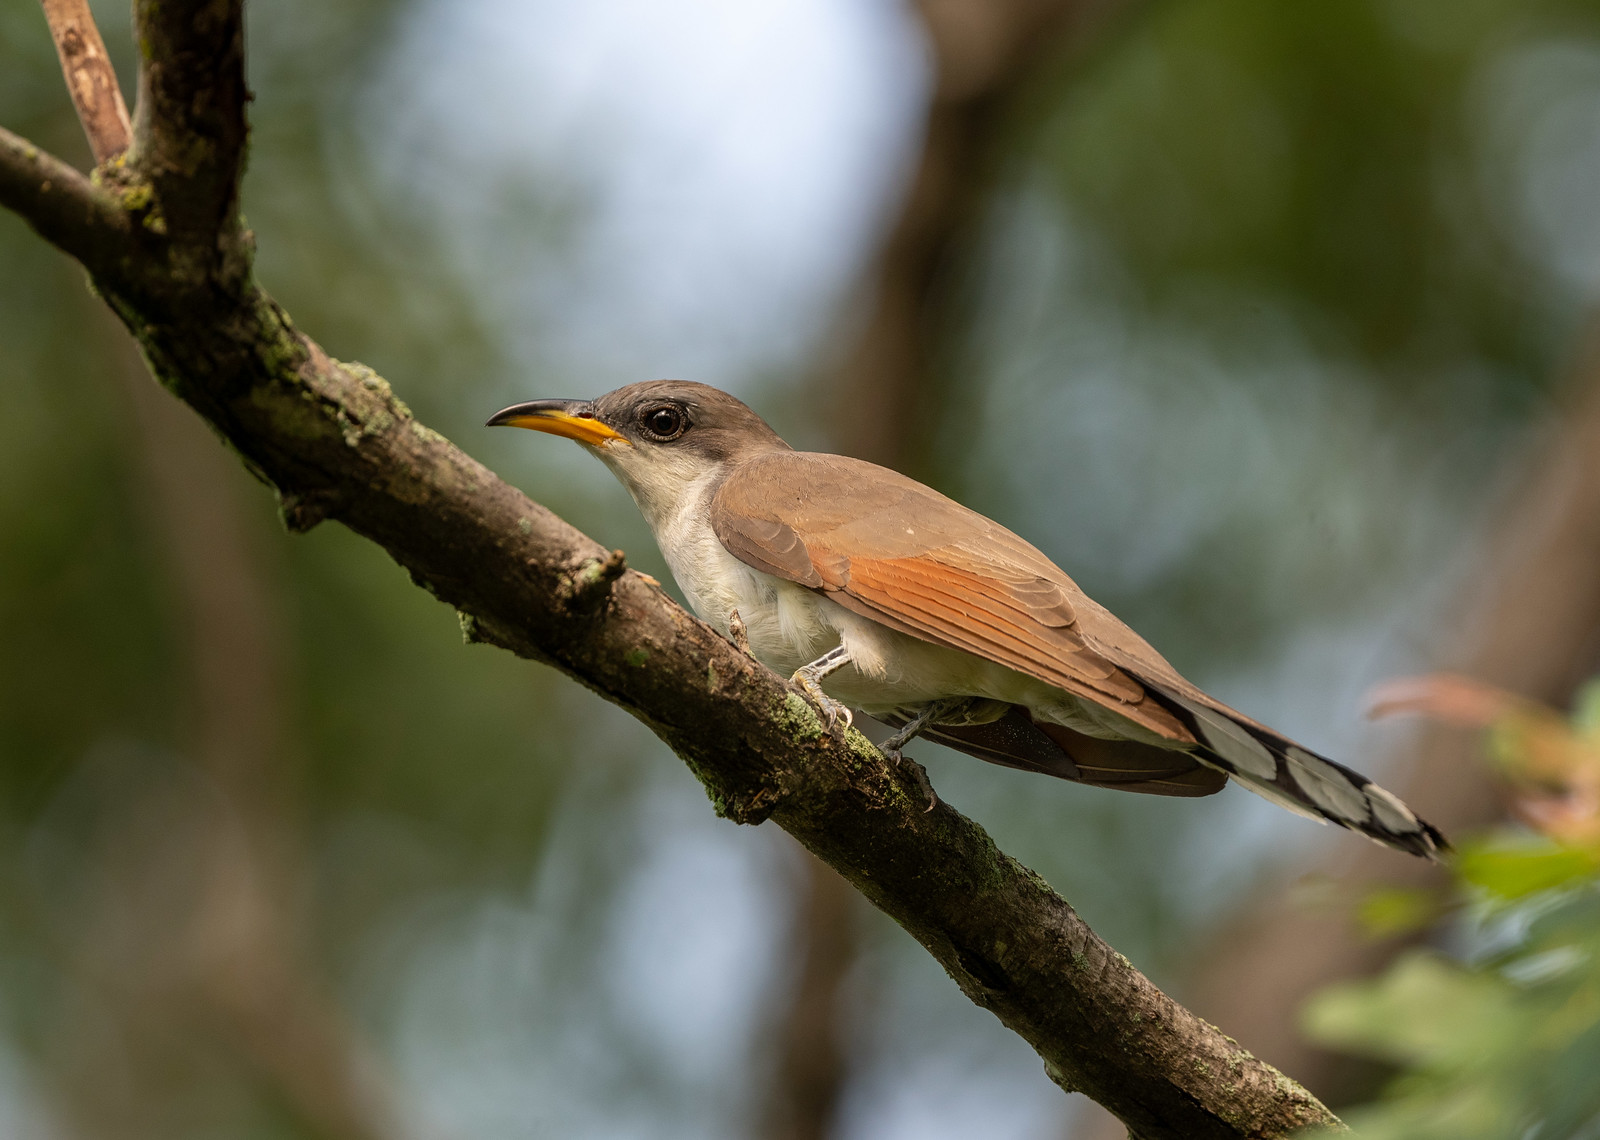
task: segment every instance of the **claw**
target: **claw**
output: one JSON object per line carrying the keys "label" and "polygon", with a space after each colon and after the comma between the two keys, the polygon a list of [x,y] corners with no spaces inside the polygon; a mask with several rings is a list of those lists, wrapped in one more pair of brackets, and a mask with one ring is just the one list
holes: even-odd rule
{"label": "claw", "polygon": [[940,802],[937,794],[934,790],[923,766],[914,760],[905,756],[899,748],[889,747],[882,750],[885,757],[892,765],[907,772],[927,800],[924,814],[931,812]]}
{"label": "claw", "polygon": [[[847,706],[825,694],[820,686],[822,680],[850,663],[851,657],[843,646],[838,646],[808,665],[796,670],[790,680],[801,689],[824,716],[829,732],[841,736],[853,725],[853,713]],[[840,720],[844,727],[839,729]]]}
{"label": "claw", "polygon": [[[801,689],[824,717],[829,732],[840,736],[853,725],[853,711],[840,702],[826,695],[816,680],[803,669],[795,671],[790,680]],[[842,720],[843,728],[838,727]]]}

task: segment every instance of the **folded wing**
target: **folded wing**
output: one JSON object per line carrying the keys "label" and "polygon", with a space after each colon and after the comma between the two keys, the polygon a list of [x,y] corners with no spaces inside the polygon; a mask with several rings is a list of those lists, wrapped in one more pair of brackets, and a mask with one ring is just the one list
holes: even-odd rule
{"label": "folded wing", "polygon": [[1103,706],[1172,743],[1170,749],[1129,740],[1107,741],[1035,721],[1020,706],[988,725],[937,726],[924,734],[986,760],[1123,790],[1191,796],[1217,792],[1229,776],[1291,810],[1362,832],[1385,844],[1430,857],[1444,847],[1443,838],[1390,794],[1357,773],[1325,759],[1218,702],[1182,678],[1150,645],[1089,597],[1041,552],[1007,529],[899,473],[847,457],[788,451],[763,454],[734,467],[713,498],[711,523],[722,545],[747,565],[818,591],[853,611],[909,635],[986,658]]}

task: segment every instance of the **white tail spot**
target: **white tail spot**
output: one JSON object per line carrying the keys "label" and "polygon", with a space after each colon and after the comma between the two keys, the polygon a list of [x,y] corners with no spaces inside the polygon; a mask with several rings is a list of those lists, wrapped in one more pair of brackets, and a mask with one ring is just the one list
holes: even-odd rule
{"label": "white tail spot", "polygon": [[1356,823],[1367,823],[1370,817],[1367,799],[1343,774],[1329,764],[1297,747],[1290,746],[1286,751],[1293,766],[1291,770],[1294,778],[1314,803],[1332,815]]}
{"label": "white tail spot", "polygon": [[1365,789],[1376,819],[1384,827],[1393,833],[1402,835],[1420,832],[1421,827],[1416,817],[1395,795],[1376,785],[1370,785]]}
{"label": "white tail spot", "polygon": [[1243,774],[1271,782],[1277,774],[1277,762],[1265,745],[1246,730],[1228,718],[1188,701],[1181,702],[1194,716],[1206,743]]}

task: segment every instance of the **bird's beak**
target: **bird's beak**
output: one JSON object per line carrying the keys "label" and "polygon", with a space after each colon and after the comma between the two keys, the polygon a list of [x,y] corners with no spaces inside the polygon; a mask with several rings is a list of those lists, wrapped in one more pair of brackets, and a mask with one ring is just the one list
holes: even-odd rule
{"label": "bird's beak", "polygon": [[513,426],[555,434],[592,446],[599,446],[618,440],[626,442],[626,438],[598,419],[591,402],[578,400],[546,399],[514,405],[499,411],[487,421],[487,426]]}

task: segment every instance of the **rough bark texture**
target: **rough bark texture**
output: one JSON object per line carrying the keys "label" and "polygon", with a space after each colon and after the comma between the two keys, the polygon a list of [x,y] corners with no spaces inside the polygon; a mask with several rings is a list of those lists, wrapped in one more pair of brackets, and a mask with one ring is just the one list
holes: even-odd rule
{"label": "rough bark texture", "polygon": [[[145,68],[133,142],[113,194],[79,180],[70,194],[90,219],[68,233],[98,291],[134,334],[156,379],[200,413],[278,495],[287,525],[302,530],[330,517],[381,545],[424,587],[459,610],[466,635],[554,665],[636,716],[679,753],[704,784],[719,815],[750,824],[771,817],[919,939],[969,996],[1034,1045],[1055,1081],[1105,1104],[1140,1138],[1276,1137],[1334,1117],[1305,1091],[1167,997],[1095,935],[1039,877],[998,851],[983,830],[944,804],[927,813],[921,792],[857,733],[835,739],[802,697],[674,604],[647,577],[606,572],[607,552],[422,425],[371,369],[335,361],[301,333],[250,277],[251,236],[238,225],[235,206],[246,135],[239,2],[147,2],[135,10]],[[40,225],[25,146],[1,151],[3,201]]]}

